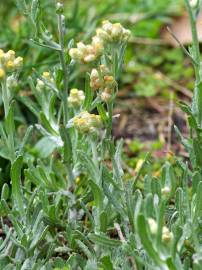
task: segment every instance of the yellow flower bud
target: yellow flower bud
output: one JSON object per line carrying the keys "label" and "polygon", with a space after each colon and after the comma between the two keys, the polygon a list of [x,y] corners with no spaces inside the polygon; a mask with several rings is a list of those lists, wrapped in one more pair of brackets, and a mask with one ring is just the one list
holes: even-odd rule
{"label": "yellow flower bud", "polygon": [[49,80],[51,79],[50,73],[48,72],[43,72],[42,76],[46,79]]}
{"label": "yellow flower bud", "polygon": [[83,118],[75,117],[73,121],[73,123],[75,127],[76,128],[82,133],[87,133],[89,130],[89,125],[87,120]]}
{"label": "yellow flower bud", "polygon": [[20,68],[22,66],[23,62],[23,58],[21,57],[16,57],[18,58],[14,59],[14,64],[15,68]]}
{"label": "yellow flower bud", "polygon": [[72,48],[69,50],[69,54],[71,58],[77,60],[81,60],[83,58],[83,54],[82,51],[77,48]]}
{"label": "yellow flower bud", "polygon": [[13,70],[15,66],[13,61],[9,60],[10,61],[6,62],[6,68],[8,71],[12,71]]}
{"label": "yellow flower bud", "polygon": [[111,35],[113,39],[118,39],[120,36],[121,38],[121,36],[123,32],[123,28],[121,24],[119,23],[115,23],[117,24],[113,24],[111,32]]}
{"label": "yellow flower bud", "polygon": [[108,87],[112,86],[110,87],[114,86],[115,82],[114,77],[112,76],[107,76],[109,75],[105,76],[104,75],[104,79],[106,86],[110,86]]}
{"label": "yellow flower bud", "polygon": [[70,92],[70,96],[68,97],[68,101],[71,106],[76,108],[77,107],[81,106],[84,100],[85,100],[85,96],[83,91],[81,90],[79,90],[75,88],[73,89],[71,89]]}
{"label": "yellow flower bud", "polygon": [[8,59],[12,61],[15,59],[15,51],[11,50],[9,50],[6,54],[8,55]]}
{"label": "yellow flower bud", "polygon": [[0,69],[0,80],[4,78],[5,76],[5,72],[1,67]]}

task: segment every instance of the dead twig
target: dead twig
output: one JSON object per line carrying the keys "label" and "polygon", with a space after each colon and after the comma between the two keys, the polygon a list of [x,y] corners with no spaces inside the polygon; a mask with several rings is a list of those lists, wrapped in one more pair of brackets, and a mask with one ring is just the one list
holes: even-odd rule
{"label": "dead twig", "polygon": [[[124,237],[121,229],[119,224],[118,223],[114,223],[114,226],[117,231],[119,237],[122,243],[126,243],[126,241]],[[133,270],[138,270],[137,267],[136,263],[133,257],[129,256],[128,259],[130,260],[132,267]]]}

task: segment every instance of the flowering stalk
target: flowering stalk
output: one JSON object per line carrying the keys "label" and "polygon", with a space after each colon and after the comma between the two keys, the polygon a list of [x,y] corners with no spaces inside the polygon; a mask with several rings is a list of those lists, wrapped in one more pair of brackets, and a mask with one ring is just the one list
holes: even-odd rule
{"label": "flowering stalk", "polygon": [[191,54],[193,58],[194,67],[195,73],[196,78],[194,95],[193,102],[193,109],[197,116],[197,120],[200,127],[202,126],[202,106],[201,108],[202,100],[202,87],[200,86],[201,80],[201,76],[200,71],[201,67],[200,58],[200,52],[199,43],[196,26],[196,21],[197,17],[194,13],[194,7],[192,7],[191,3],[189,0],[185,0],[186,7],[189,15],[191,29],[192,35],[192,42],[193,42]]}
{"label": "flowering stalk", "polygon": [[[2,85],[2,96],[4,108],[5,116],[5,120],[8,122],[7,129],[8,144],[7,145],[9,149],[10,156],[11,162],[12,164],[14,161],[16,156],[15,154],[14,137],[14,130],[13,126],[14,124],[14,120],[12,111],[11,112],[9,115],[10,108],[12,110],[12,109],[9,104],[9,100],[7,83],[6,79],[4,79],[1,85]],[[11,119],[8,119],[9,118]]]}
{"label": "flowering stalk", "polygon": [[5,118],[7,118],[9,110],[9,102],[8,91],[6,79],[3,80],[1,86],[2,84],[2,97],[4,108]]}
{"label": "flowering stalk", "polygon": [[68,120],[68,103],[67,99],[68,89],[68,70],[65,61],[64,42],[64,18],[60,11],[59,13],[58,11],[58,25],[59,37],[59,41],[61,49],[59,52],[60,60],[63,71],[63,90],[61,96],[62,101],[63,105],[63,119],[64,125],[66,125]]}
{"label": "flowering stalk", "polygon": [[[16,72],[17,72],[22,65],[23,60],[22,57],[15,57],[15,52],[12,50],[5,52],[2,50],[0,50],[0,79],[2,91],[2,97],[4,109],[5,119],[5,131],[1,131],[3,132],[3,136],[7,143],[8,150],[10,157],[11,163],[13,163],[15,159],[16,155],[15,153],[14,134],[14,124],[13,109],[10,105],[10,90],[8,86],[7,82],[11,76],[9,78],[9,74]],[[6,137],[7,134],[7,139]]]}

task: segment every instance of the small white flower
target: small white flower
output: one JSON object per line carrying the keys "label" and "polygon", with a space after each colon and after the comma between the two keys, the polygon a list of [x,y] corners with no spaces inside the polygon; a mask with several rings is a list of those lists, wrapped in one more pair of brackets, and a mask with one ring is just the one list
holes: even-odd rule
{"label": "small white flower", "polygon": [[90,54],[84,57],[84,62],[88,63],[93,61],[97,58],[96,57],[94,54]]}
{"label": "small white flower", "polygon": [[193,9],[194,8],[198,5],[198,1],[200,0],[190,0],[189,3],[190,1],[190,5]]}
{"label": "small white flower", "polygon": [[152,235],[155,235],[157,233],[158,227],[156,221],[152,218],[148,218],[148,222],[150,229]]}
{"label": "small white flower", "polygon": [[171,241],[169,240],[172,240],[173,236],[173,233],[169,231],[169,229],[165,226],[163,226],[162,231],[162,238],[163,242],[167,243]]}
{"label": "small white flower", "polygon": [[164,196],[168,196],[170,194],[171,190],[169,186],[166,186],[161,189],[161,194]]}

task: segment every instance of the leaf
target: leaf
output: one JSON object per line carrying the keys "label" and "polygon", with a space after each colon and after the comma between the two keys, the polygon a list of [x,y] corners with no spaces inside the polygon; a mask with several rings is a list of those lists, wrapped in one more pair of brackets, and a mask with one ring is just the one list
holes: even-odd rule
{"label": "leaf", "polygon": [[60,134],[62,139],[64,143],[64,148],[63,146],[64,154],[64,160],[67,164],[71,164],[72,160],[72,146],[70,137],[69,132],[69,130],[64,127],[61,127],[60,130]]}
{"label": "leaf", "polygon": [[9,193],[10,193],[8,184],[6,183],[5,182],[2,188],[1,195],[1,199],[4,199],[6,201],[9,197]]}
{"label": "leaf", "polygon": [[[5,120],[5,128],[8,135],[9,138],[9,135],[14,134],[15,130],[14,119],[13,114],[13,110],[14,102],[12,102],[12,104],[10,106],[8,114]],[[9,142],[10,144],[10,141]]]}
{"label": "leaf", "polygon": [[94,182],[95,181],[89,180],[89,182],[88,182],[92,191],[94,198],[96,207],[98,207],[101,211],[103,207],[103,193],[102,189]]}
{"label": "leaf", "polygon": [[44,158],[46,158],[52,154],[53,152],[57,147],[56,143],[52,142],[54,141],[49,138],[51,137],[46,136],[44,137],[42,137],[37,143],[34,147],[34,150],[36,150],[39,156],[39,157]]}
{"label": "leaf", "polygon": [[196,196],[195,201],[196,199],[195,210],[193,221],[194,222],[196,223],[198,218],[201,217],[202,213],[202,182],[201,180],[199,184],[198,184]]}
{"label": "leaf", "polygon": [[134,215],[134,211],[135,205],[132,194],[132,188],[131,184],[128,184],[127,187],[125,194],[126,194],[126,204],[128,217],[131,227],[132,232],[135,233],[135,228]]}
{"label": "leaf", "polygon": [[100,103],[97,104],[97,109],[101,118],[101,119],[103,122],[103,123],[107,124],[108,120],[108,117],[105,110],[103,105]]}
{"label": "leaf", "polygon": [[33,39],[30,39],[31,42],[36,45],[42,47],[47,48],[52,50],[61,51],[61,48],[57,43],[53,43],[53,42],[49,44],[45,44],[37,41]]}
{"label": "leaf", "polygon": [[31,136],[33,130],[33,126],[29,126],[27,130],[26,131],[25,135],[19,148],[18,155],[23,155],[24,153],[25,147]]}
{"label": "leaf", "polygon": [[29,251],[34,250],[37,245],[43,240],[48,232],[49,226],[47,226],[41,230],[40,231],[38,227],[37,233],[36,233],[32,243],[31,244],[29,248]]}
{"label": "leaf", "polygon": [[100,220],[100,231],[105,232],[106,232],[107,228],[107,215],[106,211],[102,211],[99,218]]}
{"label": "leaf", "polygon": [[25,96],[18,96],[17,99],[27,107],[34,115],[38,118],[40,111],[38,107],[29,97]]}
{"label": "leaf", "polygon": [[12,192],[12,196],[16,206],[17,206],[19,212],[23,215],[24,213],[24,207],[22,190],[21,179],[21,170],[23,162],[23,158],[22,156],[18,156],[14,162],[11,168],[11,174]]}
{"label": "leaf", "polygon": [[93,99],[93,92],[91,88],[90,87],[90,81],[88,73],[86,76],[85,83],[85,99],[83,107],[84,110],[89,111],[91,107]]}
{"label": "leaf", "polygon": [[93,180],[97,182],[99,182],[99,180],[98,173],[94,164],[91,158],[89,158],[87,154],[82,151],[78,151],[79,156],[85,166],[85,167],[88,171],[91,178]]}
{"label": "leaf", "polygon": [[111,239],[105,236],[96,234],[90,233],[88,236],[89,239],[96,244],[103,246],[107,248],[114,248],[118,247],[122,244],[120,240],[117,240]]}
{"label": "leaf", "polygon": [[114,157],[115,158],[112,158],[113,165],[113,169],[114,177],[117,181],[120,186],[123,187],[122,177],[123,175],[123,171],[121,161],[121,153],[123,145],[123,140],[120,140],[118,143]]}
{"label": "leaf", "polygon": [[137,220],[137,224],[139,236],[141,240],[141,242],[143,246],[152,261],[153,260],[156,264],[156,265],[160,266],[162,262],[157,251],[154,249],[153,244],[148,235],[148,233],[146,229],[147,226],[144,215],[143,214],[139,214]]}
{"label": "leaf", "polygon": [[202,101],[202,82],[201,82],[197,85],[196,86],[195,92],[196,94],[196,99],[197,111],[198,121],[201,128],[202,126],[202,105],[201,107]]}
{"label": "leaf", "polygon": [[38,12],[39,0],[32,0],[31,8],[31,12],[29,13],[31,13],[31,17],[34,24],[36,25],[37,14]]}
{"label": "leaf", "polygon": [[92,254],[86,245],[81,241],[77,239],[75,240],[76,242],[79,247],[83,252],[89,259],[93,257]]}
{"label": "leaf", "polygon": [[20,11],[21,12],[26,15],[27,15],[28,11],[27,10],[27,6],[25,0],[16,0],[16,2],[17,6]]}
{"label": "leaf", "polygon": [[193,139],[193,148],[196,160],[196,164],[200,169],[202,165],[201,147],[200,144],[198,141],[199,140]]}
{"label": "leaf", "polygon": [[54,130],[49,121],[46,117],[44,113],[42,112],[40,112],[40,118],[41,122],[46,130],[53,135],[57,136],[59,134],[55,131],[57,130]]}
{"label": "leaf", "polygon": [[105,256],[101,258],[102,268],[103,266],[104,270],[113,270],[113,268],[114,270],[113,265],[111,261],[110,256]]}

